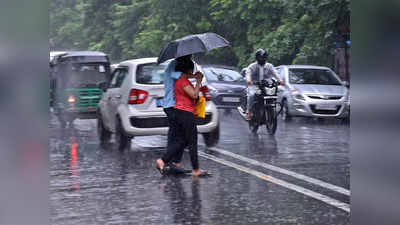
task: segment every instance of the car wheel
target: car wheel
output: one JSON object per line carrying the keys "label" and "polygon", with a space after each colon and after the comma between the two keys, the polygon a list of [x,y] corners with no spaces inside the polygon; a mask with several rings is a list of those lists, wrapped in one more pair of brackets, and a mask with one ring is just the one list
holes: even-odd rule
{"label": "car wheel", "polygon": [[106,129],[102,120],[102,118],[100,114],[99,113],[97,120],[97,130],[98,136],[102,145],[108,142],[109,142],[112,133]]}
{"label": "car wheel", "polygon": [[212,147],[216,145],[218,143],[220,134],[220,131],[219,124],[214,130],[208,133],[204,133],[203,136],[205,143],[207,147]]}
{"label": "car wheel", "polygon": [[59,116],[58,119],[60,123],[61,127],[61,128],[65,129],[67,126],[67,122],[61,117],[63,116]]}
{"label": "car wheel", "polygon": [[251,110],[252,114],[250,121],[248,121],[250,131],[254,134],[257,134],[258,129],[261,123],[262,118],[259,118],[263,115],[260,115],[260,109],[256,108],[258,109],[253,109]]}
{"label": "car wheel", "polygon": [[74,120],[76,119],[72,118],[69,118],[68,121],[68,128],[74,128]]}
{"label": "car wheel", "polygon": [[282,119],[285,121],[289,121],[293,118],[292,117],[289,112],[288,107],[287,101],[285,98],[282,102],[282,113],[281,111]]}
{"label": "car wheel", "polygon": [[123,150],[125,150],[125,148],[130,147],[131,143],[131,137],[130,137],[126,135],[124,129],[123,131],[122,123],[119,117],[115,120],[117,121],[115,139],[116,137],[116,144],[118,149],[122,151]]}

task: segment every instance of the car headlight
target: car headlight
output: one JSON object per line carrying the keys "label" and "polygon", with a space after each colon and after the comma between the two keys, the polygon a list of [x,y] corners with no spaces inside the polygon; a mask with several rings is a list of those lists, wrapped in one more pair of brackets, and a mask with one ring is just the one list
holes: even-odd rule
{"label": "car headlight", "polygon": [[296,94],[293,96],[296,100],[300,100],[304,101],[305,99],[303,95],[301,94]]}
{"label": "car headlight", "polygon": [[292,95],[294,99],[303,101],[305,100],[304,96],[300,93],[294,88],[292,88],[291,91]]}

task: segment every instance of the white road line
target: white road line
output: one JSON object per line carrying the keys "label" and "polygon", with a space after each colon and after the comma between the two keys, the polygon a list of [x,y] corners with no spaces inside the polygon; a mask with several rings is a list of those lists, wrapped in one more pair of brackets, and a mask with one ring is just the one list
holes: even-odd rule
{"label": "white road line", "polygon": [[347,212],[350,212],[350,208],[349,204],[341,202],[335,199],[329,197],[310,190],[304,188],[284,181],[257,171],[248,168],[216,157],[205,153],[199,150],[199,155],[210,160],[214,161],[241,171],[252,175],[269,182],[276,184],[305,195],[323,202]]}
{"label": "white road line", "polygon": [[222,149],[214,148],[216,147],[212,147],[207,150],[211,150],[231,157],[248,163],[256,166],[260,166],[269,170],[273,171],[290,176],[294,177],[301,180],[311,183],[336,192],[349,196],[350,196],[350,190],[325,182],[320,180],[303,175],[295,172],[291,171],[275,166],[265,163],[254,160],[237,154]]}

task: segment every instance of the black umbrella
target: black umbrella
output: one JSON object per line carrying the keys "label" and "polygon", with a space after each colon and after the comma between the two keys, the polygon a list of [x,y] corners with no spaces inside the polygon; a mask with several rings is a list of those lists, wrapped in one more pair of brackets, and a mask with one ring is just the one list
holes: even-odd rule
{"label": "black umbrella", "polygon": [[225,39],[219,35],[214,33],[205,33],[201,34],[198,34],[186,36],[182,38],[169,42],[162,50],[159,55],[157,63],[161,63],[169,59],[175,58],[186,55],[197,53],[204,52],[221,47],[229,46],[230,43]]}

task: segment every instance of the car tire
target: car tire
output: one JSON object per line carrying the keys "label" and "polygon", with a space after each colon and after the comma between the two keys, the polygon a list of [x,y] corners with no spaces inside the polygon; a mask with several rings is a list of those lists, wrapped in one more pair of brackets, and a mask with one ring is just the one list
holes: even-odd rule
{"label": "car tire", "polygon": [[207,147],[211,147],[216,146],[219,140],[220,134],[220,129],[219,124],[214,130],[208,133],[204,133],[203,136],[205,143]]}
{"label": "car tire", "polygon": [[67,122],[61,117],[63,116],[59,116],[58,119],[60,123],[62,129],[68,128],[67,127]]}
{"label": "car tire", "polygon": [[118,149],[118,150],[122,151],[124,150],[131,145],[131,137],[127,136],[123,128],[120,118],[117,118],[116,121],[117,122],[116,127],[115,140],[116,138],[116,145]]}
{"label": "car tire", "polygon": [[285,121],[291,121],[292,117],[289,112],[287,101],[285,98],[282,102],[282,113],[281,111],[282,119]]}
{"label": "car tire", "polygon": [[68,122],[67,122],[65,117],[64,114],[63,114],[58,111],[57,116],[57,118],[59,122],[62,129],[66,129],[68,125]]}
{"label": "car tire", "polygon": [[69,118],[68,121],[68,128],[74,128],[74,120],[76,119],[72,118]]}
{"label": "car tire", "polygon": [[102,117],[99,113],[97,120],[97,130],[98,136],[100,140],[100,144],[102,145],[109,142],[109,141],[111,137],[112,133],[106,129],[102,120]]}

